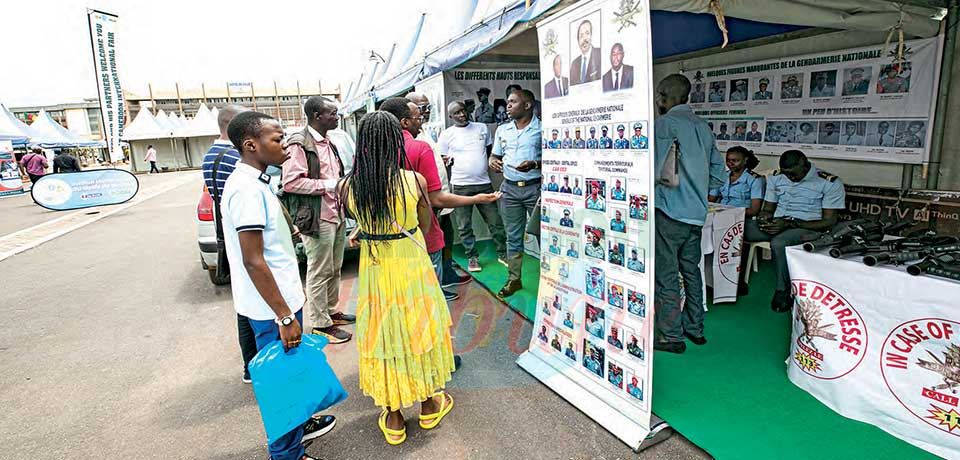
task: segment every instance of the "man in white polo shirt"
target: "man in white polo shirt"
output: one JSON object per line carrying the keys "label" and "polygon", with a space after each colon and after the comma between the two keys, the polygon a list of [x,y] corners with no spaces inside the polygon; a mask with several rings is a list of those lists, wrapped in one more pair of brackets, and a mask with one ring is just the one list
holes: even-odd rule
{"label": "man in white polo shirt", "polygon": [[[489,154],[493,143],[485,124],[469,122],[464,106],[459,102],[453,102],[448,105],[449,118],[455,123],[440,134],[438,146],[441,155],[453,160],[450,182],[453,194],[463,196],[473,196],[494,191],[487,171]],[[454,213],[459,229],[459,233],[466,256],[469,260],[468,271],[477,272],[482,270],[475,245],[472,219],[474,206],[479,210],[482,217],[487,224],[496,246],[498,257],[501,261],[506,261],[506,242],[504,228],[496,203],[485,203],[456,208]]]}
{"label": "man in white polo shirt", "polygon": [[[305,299],[290,229],[278,199],[269,185],[270,177],[264,171],[270,165],[278,166],[288,157],[283,148],[284,133],[279,123],[270,116],[256,112],[242,112],[234,117],[228,128],[229,138],[240,153],[240,160],[226,182],[221,200],[224,239],[231,270],[231,283],[234,305],[237,313],[248,318],[259,350],[277,340],[281,341],[285,350],[297,347],[301,341],[302,309]],[[304,453],[303,443],[325,434],[333,428],[335,421],[332,416],[315,415],[305,423],[268,445],[272,460],[309,460],[313,458]]]}

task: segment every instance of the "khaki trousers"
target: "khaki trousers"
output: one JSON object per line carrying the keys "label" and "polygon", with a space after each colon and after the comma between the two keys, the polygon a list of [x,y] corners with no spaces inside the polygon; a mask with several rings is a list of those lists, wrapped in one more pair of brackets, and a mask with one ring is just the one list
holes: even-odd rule
{"label": "khaki trousers", "polygon": [[306,292],[307,301],[306,306],[311,325],[315,328],[325,328],[333,325],[330,315],[336,312],[339,300],[341,271],[345,241],[345,226],[343,222],[336,224],[330,222],[320,221],[317,236],[301,235],[307,259]]}

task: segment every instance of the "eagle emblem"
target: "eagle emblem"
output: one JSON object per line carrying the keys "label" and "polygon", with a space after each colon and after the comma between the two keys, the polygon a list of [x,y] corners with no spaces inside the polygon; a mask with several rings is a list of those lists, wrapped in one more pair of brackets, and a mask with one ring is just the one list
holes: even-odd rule
{"label": "eagle emblem", "polygon": [[638,25],[636,24],[634,17],[640,13],[640,7],[641,1],[627,0],[621,0],[620,2],[619,11],[613,13],[614,17],[613,22],[619,26],[618,31],[619,33],[625,28]]}
{"label": "eagle emblem", "polygon": [[803,325],[803,330],[798,339],[804,341],[815,350],[820,351],[813,343],[813,338],[818,337],[830,341],[837,341],[836,333],[828,331],[835,324],[821,324],[822,319],[822,312],[813,301],[802,299],[797,299],[796,318]]}
{"label": "eagle emblem", "polygon": [[956,395],[957,387],[960,386],[960,346],[951,343],[943,354],[942,360],[928,350],[926,351],[934,361],[927,361],[918,358],[917,365],[922,368],[936,373],[941,376],[943,383],[938,385],[932,386],[930,390],[949,390]]}

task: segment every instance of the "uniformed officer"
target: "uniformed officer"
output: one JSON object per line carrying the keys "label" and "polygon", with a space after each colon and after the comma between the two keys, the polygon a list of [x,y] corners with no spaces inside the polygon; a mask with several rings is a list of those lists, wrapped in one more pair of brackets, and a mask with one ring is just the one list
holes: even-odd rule
{"label": "uniformed officer", "polygon": [[855,68],[850,71],[850,79],[845,82],[844,83],[842,94],[843,96],[866,95],[869,89],[869,79],[864,79],[864,74],[865,72],[863,68]]}
{"label": "uniformed officer", "polygon": [[754,93],[753,98],[755,100],[767,100],[772,99],[772,92],[767,89],[769,85],[769,79],[765,77],[759,80],[758,85],[758,91]]}
{"label": "uniformed officer", "polygon": [[599,141],[596,137],[596,128],[592,126],[589,129],[590,134],[590,138],[586,142],[586,148],[591,149],[599,149]]}
{"label": "uniformed officer", "polygon": [[621,124],[617,126],[618,138],[614,142],[614,149],[630,149],[630,143],[629,139],[625,138],[625,125]]}
{"label": "uniformed officer", "polygon": [[484,87],[479,89],[476,93],[480,102],[474,113],[474,120],[479,123],[492,123],[495,121],[494,112],[495,112],[493,107],[489,102],[490,89]]}
{"label": "uniformed officer", "polygon": [[564,131],[564,139],[562,140],[561,147],[563,149],[569,149],[573,148],[573,144],[572,140],[570,136],[569,128],[565,128]]}
{"label": "uniformed officer", "polygon": [[573,147],[577,149],[586,149],[586,142],[581,136],[581,128],[576,126],[575,131],[575,136],[574,143]]}
{"label": "uniformed officer", "polygon": [[558,138],[559,130],[555,128],[551,132],[551,139],[548,143],[548,149],[561,149],[561,142]]}
{"label": "uniformed officer", "polygon": [[782,84],[781,99],[796,99],[802,97],[802,88],[796,75],[789,75],[783,85]]}
{"label": "uniformed officer", "polygon": [[763,202],[764,178],[751,170],[759,164],[755,155],[747,149],[741,146],[734,146],[727,150],[725,162],[729,172],[729,176],[722,186],[709,190],[708,201],[736,207],[745,208],[745,217],[749,218],[759,214]]}
{"label": "uniformed officer", "polygon": [[540,147],[541,129],[540,120],[533,116],[534,96],[529,90],[517,90],[510,94],[507,101],[507,108],[511,121],[497,128],[489,166],[493,171],[505,174],[501,189],[502,193],[501,210],[506,231],[508,268],[509,278],[498,294],[502,297],[510,296],[522,288],[521,276],[525,235],[528,213],[532,213],[540,198],[541,166],[541,151]]}
{"label": "uniformed officer", "polygon": [[600,140],[600,149],[613,149],[613,141],[608,135],[608,127],[605,125],[601,127],[602,134]]}
{"label": "uniformed officer", "polygon": [[923,129],[924,123],[920,121],[910,121],[907,130],[897,136],[896,143],[896,147],[917,148],[922,147],[923,141],[919,134]]}
{"label": "uniformed officer", "polygon": [[631,139],[631,149],[643,149],[647,148],[648,140],[646,136],[642,135],[642,130],[643,128],[642,123],[638,122],[633,125],[634,133]]}
{"label": "uniformed officer", "polygon": [[[785,250],[787,246],[800,244],[805,239],[830,230],[836,225],[839,211],[845,207],[845,192],[842,182],[838,177],[817,169],[800,150],[788,150],[781,155],[779,162],[780,170],[769,177],[762,209],[757,219],[745,222],[745,240],[751,242],[770,240],[776,269],[776,289],[771,304],[773,311],[788,312],[793,304]],[[745,269],[744,262],[741,266],[741,272]]]}

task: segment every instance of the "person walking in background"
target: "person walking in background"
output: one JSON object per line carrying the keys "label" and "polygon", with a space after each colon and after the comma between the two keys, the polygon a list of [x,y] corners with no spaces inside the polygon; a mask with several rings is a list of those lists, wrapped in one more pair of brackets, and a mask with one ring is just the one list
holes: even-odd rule
{"label": "person walking in background", "polygon": [[351,339],[352,334],[339,327],[355,323],[355,316],[337,310],[340,293],[340,280],[345,240],[345,225],[336,188],[339,180],[344,174],[344,168],[337,148],[327,136],[329,131],[337,128],[339,122],[337,105],[322,96],[311,96],[303,105],[308,127],[293,134],[285,141],[289,160],[283,163],[282,179],[285,203],[300,232],[307,258],[307,275],[308,311],[313,333],[324,336],[333,344],[343,343]]}
{"label": "person walking in background", "polygon": [[[247,109],[236,105],[227,105],[220,110],[218,116],[218,123],[220,131],[220,137],[216,139],[205,155],[202,162],[202,170],[204,179],[208,192],[214,200],[223,195],[225,183],[229,177],[234,171],[240,159],[240,155],[229,139],[228,132],[228,126],[236,115]],[[238,313],[237,314],[238,342],[240,347],[243,364],[242,382],[249,384],[251,380],[248,365],[257,352],[255,337],[248,318]],[[222,222],[218,219],[214,224],[219,227],[218,237],[222,235]],[[215,164],[217,167],[216,176],[213,171]],[[213,190],[216,185],[217,190]]]}
{"label": "person walking in background", "polygon": [[42,149],[38,148],[35,148],[21,158],[21,163],[23,167],[30,179],[34,185],[39,179],[45,175],[48,164],[46,157]]}
{"label": "person walking in background", "polygon": [[[714,135],[705,121],[696,115],[687,103],[691,85],[686,76],[674,74],[664,78],[658,85],[656,93],[657,105],[662,116],[655,121],[655,177],[659,178],[672,146],[677,145],[676,159],[679,184],[672,188],[658,182],[655,189],[656,217],[655,270],[656,330],[655,350],[682,353],[686,350],[685,337],[700,346],[707,342],[703,334],[704,306],[701,272],[699,267],[702,257],[701,251],[702,229],[706,219],[708,190],[721,187],[724,179],[723,159],[716,147]],[[682,276],[686,294],[686,305],[681,305],[680,280],[677,275]]]}
{"label": "person walking in background", "polygon": [[79,162],[75,156],[63,151],[57,153],[53,163],[53,172],[56,173],[80,172],[82,170]]}
{"label": "person walking in background", "polygon": [[[405,136],[398,119],[390,112],[374,111],[361,120],[358,131],[355,167],[340,184],[340,196],[346,213],[357,221],[359,232],[350,245],[360,244],[356,333],[359,358],[359,387],[381,410],[378,423],[388,445],[402,444],[407,439],[403,410],[420,401],[419,426],[425,430],[436,428],[453,407],[454,399],[443,390],[455,369],[452,346],[450,314],[423,235],[437,225],[428,194],[428,180],[421,174],[400,166],[410,161],[402,151]],[[426,155],[422,160],[430,164],[434,160]],[[403,101],[395,98],[393,105]]]}
{"label": "person walking in background", "polygon": [[161,173],[157,167],[157,153],[152,145],[148,145],[148,146],[144,160],[150,162],[151,168],[148,174],[152,174],[154,172]]}

